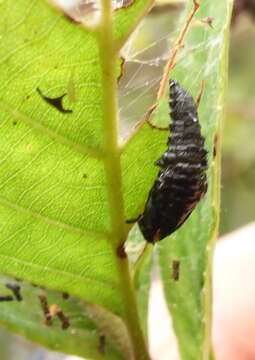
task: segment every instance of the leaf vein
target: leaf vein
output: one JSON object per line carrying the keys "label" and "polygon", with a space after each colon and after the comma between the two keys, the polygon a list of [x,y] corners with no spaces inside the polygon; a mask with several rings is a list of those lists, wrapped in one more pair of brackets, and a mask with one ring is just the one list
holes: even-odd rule
{"label": "leaf vein", "polygon": [[88,155],[92,157],[100,159],[104,157],[103,151],[99,148],[90,148],[80,144],[76,144],[68,138],[61,135],[50,129],[26,115],[17,110],[13,110],[11,107],[0,101],[0,107],[5,111],[16,118],[22,120],[30,126],[41,133],[48,136],[62,144],[67,146],[72,149],[72,150],[84,155]]}
{"label": "leaf vein", "polygon": [[43,272],[47,271],[51,273],[55,276],[56,274],[59,275],[69,277],[73,281],[74,279],[79,281],[83,280],[82,281],[99,284],[102,286],[109,287],[112,289],[114,288],[117,289],[118,285],[111,282],[104,281],[81,276],[80,275],[61,270],[60,269],[52,268],[42,265],[36,264],[19,259],[6,255],[0,254],[0,258],[7,259],[11,261],[19,263],[24,266],[28,266],[32,268],[34,268]]}
{"label": "leaf vein", "polygon": [[91,237],[100,238],[108,238],[109,236],[108,232],[95,232],[88,230],[86,230],[70,225],[42,215],[33,211],[24,208],[14,203],[3,198],[0,198],[0,204],[1,204],[18,212],[24,214],[48,224],[62,229],[71,232],[86,235]]}

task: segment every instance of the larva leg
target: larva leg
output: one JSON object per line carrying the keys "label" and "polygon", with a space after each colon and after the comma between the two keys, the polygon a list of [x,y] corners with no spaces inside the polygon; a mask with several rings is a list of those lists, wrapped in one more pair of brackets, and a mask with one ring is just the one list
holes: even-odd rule
{"label": "larva leg", "polygon": [[[200,84],[200,88],[199,93],[196,99],[196,107],[198,108],[202,97],[204,92],[205,86],[205,80],[202,80]],[[151,128],[163,131],[169,131],[169,126],[161,127],[154,124],[153,124],[149,118],[148,116],[145,120]]]}
{"label": "larva leg", "polygon": [[138,217],[131,219],[126,220],[126,223],[129,224],[135,223],[139,221],[142,215],[140,214]]}
{"label": "larva leg", "polygon": [[151,128],[163,131],[169,131],[169,126],[161,127],[154,124],[148,119],[146,119],[146,121]]}

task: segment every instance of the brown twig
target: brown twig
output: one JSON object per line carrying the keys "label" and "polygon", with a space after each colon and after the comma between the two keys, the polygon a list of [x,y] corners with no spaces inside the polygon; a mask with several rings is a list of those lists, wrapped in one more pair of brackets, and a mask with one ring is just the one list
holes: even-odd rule
{"label": "brown twig", "polygon": [[170,71],[175,67],[176,63],[176,57],[178,53],[179,49],[184,48],[184,39],[189,29],[191,22],[194,17],[200,6],[200,3],[195,0],[193,0],[193,8],[191,12],[185,22],[185,25],[181,31],[178,37],[172,50],[167,63],[165,66],[163,74],[157,94],[157,98],[156,103],[151,106],[147,111],[143,117],[142,123],[146,122],[153,128],[158,128],[162,130],[168,130],[168,127],[164,127],[160,128],[152,124],[149,119],[152,112],[156,109],[158,105],[160,100],[163,96],[167,82],[169,78]]}
{"label": "brown twig", "polygon": [[164,93],[167,82],[171,71],[176,64],[175,60],[179,49],[184,47],[184,39],[189,29],[191,22],[194,17],[200,6],[199,2],[195,0],[191,0],[193,1],[193,8],[191,12],[185,22],[185,24],[179,35],[171,52],[167,63],[165,66],[163,74],[157,94],[156,102],[149,108],[143,116],[141,120],[136,123],[132,136],[145,122],[148,123],[151,128],[156,128],[162,130],[169,130],[169,127],[157,127],[150,121],[150,117],[154,110],[158,107],[160,99],[161,99]]}
{"label": "brown twig", "polygon": [[151,128],[154,129],[160,130],[163,131],[169,131],[169,125],[167,126],[161,127],[154,124],[149,120],[151,119],[147,119],[146,121]]}
{"label": "brown twig", "polygon": [[199,4],[196,0],[193,0],[193,8],[190,14],[185,22],[185,25],[178,37],[174,46],[172,50],[171,54],[165,67],[163,75],[161,80],[159,89],[157,95],[157,102],[162,98],[169,76],[170,72],[175,66],[176,62],[175,61],[179,49],[184,47],[184,38],[187,33],[190,26],[192,20],[198,10],[200,6],[200,2]]}

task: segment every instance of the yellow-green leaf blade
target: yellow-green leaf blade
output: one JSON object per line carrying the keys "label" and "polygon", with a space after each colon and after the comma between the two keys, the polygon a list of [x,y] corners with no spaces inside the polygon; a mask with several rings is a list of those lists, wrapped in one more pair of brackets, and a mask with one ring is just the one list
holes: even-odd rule
{"label": "yellow-green leaf blade", "polygon": [[[171,76],[179,81],[185,89],[189,90],[195,97],[199,90],[199,82],[205,79],[205,90],[199,108],[199,115],[202,126],[202,132],[206,139],[206,146],[209,151],[208,190],[207,194],[184,225],[173,235],[158,244],[159,262],[167,300],[172,316],[182,359],[205,359],[212,358],[210,339],[211,316],[211,261],[214,243],[217,233],[219,218],[220,166],[220,155],[219,140],[224,113],[224,97],[226,89],[228,50],[228,31],[232,2],[228,1],[213,3],[207,1],[202,3],[198,15],[201,20],[209,17],[213,18],[212,28],[206,25],[191,29],[185,42],[186,54],[182,55],[174,71]],[[172,262],[176,259],[180,260],[180,278],[176,282],[172,277]]]}

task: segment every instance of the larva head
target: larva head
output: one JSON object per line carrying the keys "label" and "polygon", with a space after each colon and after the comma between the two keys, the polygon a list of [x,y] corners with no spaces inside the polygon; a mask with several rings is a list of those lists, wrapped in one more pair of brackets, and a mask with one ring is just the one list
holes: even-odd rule
{"label": "larva head", "polygon": [[194,123],[198,123],[197,107],[195,102],[193,98],[187,91],[180,87],[180,86],[176,80],[170,79],[169,84],[169,104],[172,110],[171,114],[170,114],[173,120],[177,120],[184,119],[188,126]]}

